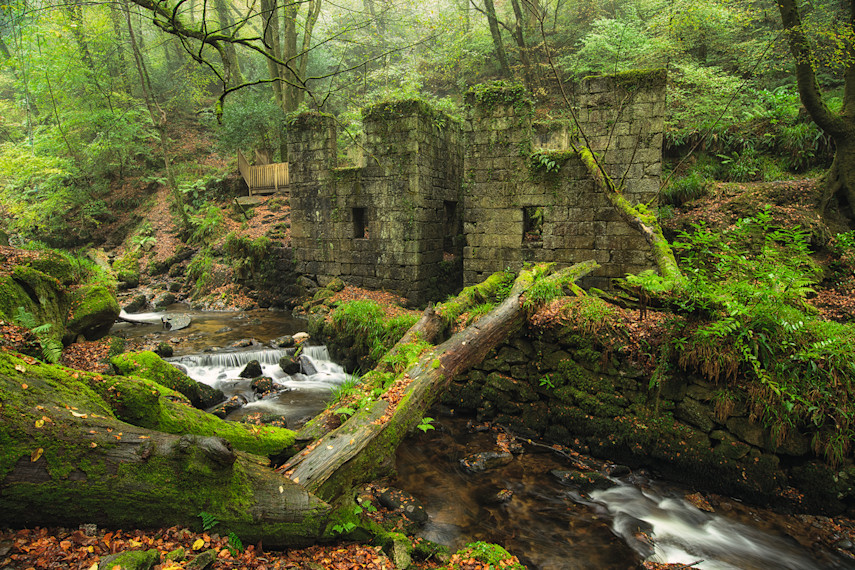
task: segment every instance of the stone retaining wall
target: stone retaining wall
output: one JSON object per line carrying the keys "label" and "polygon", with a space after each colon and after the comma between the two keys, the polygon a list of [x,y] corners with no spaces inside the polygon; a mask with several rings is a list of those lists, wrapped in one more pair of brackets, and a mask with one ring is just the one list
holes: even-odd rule
{"label": "stone retaining wall", "polygon": [[652,383],[650,373],[626,363],[628,356],[620,351],[611,353],[570,326],[543,331],[521,333],[488,355],[480,366],[453,382],[442,402],[457,414],[472,414],[480,421],[496,421],[525,437],[544,439],[635,468],[645,466],[661,476],[709,491],[731,494],[761,503],[810,512],[837,514],[855,511],[855,467],[850,463],[834,469],[816,457],[810,447],[810,435],[791,428],[782,442],[776,443],[769,429],[752,419],[746,394],[716,386],[690,374],[678,372]]}

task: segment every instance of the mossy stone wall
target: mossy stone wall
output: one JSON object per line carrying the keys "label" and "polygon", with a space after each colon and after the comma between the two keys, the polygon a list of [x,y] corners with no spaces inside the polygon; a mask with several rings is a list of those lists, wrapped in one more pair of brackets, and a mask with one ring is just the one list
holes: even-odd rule
{"label": "mossy stone wall", "polygon": [[335,128],[331,118],[318,116],[328,126],[299,130],[303,123],[296,123],[289,131],[289,155],[293,164],[303,165],[291,171],[292,242],[294,247],[297,273],[318,277],[321,282],[338,276],[357,286],[394,291],[417,303],[436,297],[436,288],[446,277],[444,254],[458,258],[462,255],[460,189],[462,151],[459,141],[459,127],[449,118],[414,100],[376,105],[364,111],[364,166],[353,168],[335,168]]}
{"label": "mossy stone wall", "polygon": [[[475,90],[468,96],[469,118],[465,123],[464,200],[464,231],[467,241],[464,256],[464,285],[476,284],[497,270],[519,270],[525,262],[555,262],[562,266],[593,258],[602,267],[581,283],[610,289],[610,279],[654,267],[648,244],[638,232],[627,225],[606,198],[594,185],[578,157],[568,151],[571,139],[583,145],[572,120],[546,122],[534,120],[533,107],[518,90],[501,85],[490,90]],[[633,203],[655,200],[660,181],[665,103],[664,73],[650,72],[630,77],[616,76],[587,79],[576,87],[579,123],[593,151],[599,155],[609,175],[617,182],[624,181],[624,194]]]}
{"label": "mossy stone wall", "polygon": [[510,427],[517,435],[558,443],[635,468],[645,466],[659,475],[703,490],[740,496],[757,503],[775,505],[800,511],[838,514],[855,509],[855,466],[850,462],[834,468],[821,461],[810,448],[811,435],[794,429],[777,445],[766,427],[752,419],[745,394],[728,390],[729,405],[723,405],[724,390],[691,374],[676,372],[652,384],[650,373],[629,364],[623,351],[608,352],[592,338],[566,326],[545,331],[521,332],[488,355],[480,366],[454,381],[441,401],[457,414],[474,414],[478,421],[494,421]]}
{"label": "mossy stone wall", "polygon": [[[297,273],[316,278],[321,286],[336,276],[354,285],[391,290],[417,303],[440,298],[462,286],[476,284],[497,270],[519,270],[525,262],[556,262],[562,266],[593,258],[603,267],[583,284],[609,288],[611,278],[654,267],[647,242],[621,219],[603,194],[596,189],[579,158],[566,149],[577,135],[572,120],[533,122],[533,103],[519,86],[500,85],[475,87],[468,97],[468,117],[462,126],[418,100],[381,103],[363,110],[364,138],[363,166],[338,169],[335,119],[315,112],[302,115],[288,129],[291,184],[292,239]],[[624,182],[626,196],[633,202],[653,200],[658,190],[664,117],[665,85],[662,71],[589,79],[576,88],[580,124],[614,180]]]}

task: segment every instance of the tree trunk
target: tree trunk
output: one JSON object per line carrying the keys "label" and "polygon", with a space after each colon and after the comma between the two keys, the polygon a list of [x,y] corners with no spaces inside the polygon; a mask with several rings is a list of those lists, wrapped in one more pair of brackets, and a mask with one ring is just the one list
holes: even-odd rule
{"label": "tree trunk", "polygon": [[302,90],[296,86],[300,84],[299,70],[299,55],[297,51],[297,19],[300,4],[287,2],[283,8],[283,37],[282,60],[289,65],[280,67],[280,77],[284,80],[283,89],[283,109],[287,114],[296,111],[301,101]]}
{"label": "tree trunk", "polygon": [[140,48],[136,40],[136,35],[131,22],[128,0],[124,1],[124,6],[126,14],[129,37],[134,58],[140,80],[142,92],[152,121],[158,134],[159,143],[167,177],[167,182],[172,193],[176,207],[179,211],[182,229],[189,228],[189,219],[185,208],[182,194],[176,183],[171,165],[171,158],[168,147],[168,140],[166,132],[166,115],[154,100],[147,71]]}
{"label": "tree trunk", "polygon": [[120,80],[124,92],[132,96],[134,95],[128,80],[126,73],[128,66],[126,61],[124,41],[122,30],[122,26],[120,9],[114,5],[109,5],[109,11],[110,19],[116,38],[115,47],[116,45],[116,55],[115,59],[110,61],[116,64],[111,66],[111,77],[119,76]]}
{"label": "tree trunk", "polygon": [[[236,50],[234,44],[230,43],[226,43],[223,47],[225,74],[225,79],[226,87],[236,84],[240,84],[244,81],[241,72]],[[228,3],[224,0],[215,0],[215,7],[220,27],[220,31],[228,34],[233,33],[234,22],[229,11]]]}
{"label": "tree trunk", "polygon": [[497,56],[499,60],[502,75],[507,78],[511,78],[511,74],[507,59],[495,10],[493,0],[484,0],[484,3],[490,30]]}
{"label": "tree trunk", "polygon": [[[447,336],[449,326],[464,312],[497,296],[497,292],[504,282],[501,273],[495,273],[481,283],[466,288],[455,298],[444,303],[437,308],[427,307],[421,317],[386,354],[393,357],[402,352],[407,345],[417,341],[434,344],[439,340]],[[298,441],[315,441],[330,431],[329,427],[331,416],[335,415],[333,409],[326,409],[310,420],[296,435]],[[381,372],[394,372],[391,366],[381,361],[374,369]]]}
{"label": "tree trunk", "polygon": [[[113,381],[107,377],[42,364],[5,353],[0,354],[0,403],[3,419],[0,423],[0,522],[4,525],[75,526],[85,521],[105,526],[146,528],[176,525],[199,527],[199,513],[207,512],[220,521],[217,532],[234,532],[249,544],[263,541],[268,548],[313,543],[323,532],[330,506],[267,467],[267,458],[233,450],[229,442],[219,437],[192,435],[171,435],[134,426],[116,419],[107,403],[92,390],[91,384]],[[113,390],[114,398],[124,401],[133,395]]]}
{"label": "tree trunk", "polygon": [[[521,298],[532,285],[540,267],[520,272],[509,296],[495,309],[433,350],[423,355],[417,364],[402,374],[383,398],[357,411],[342,425],[279,468],[312,493],[331,501],[338,498],[360,484],[384,474],[393,458],[397,447],[411,429],[415,427],[454,377],[481,361],[489,352],[522,324],[526,315]],[[565,269],[549,279],[574,281],[595,269],[598,265],[590,260]]]}
{"label": "tree trunk", "polygon": [[66,13],[71,23],[71,33],[74,38],[88,72],[90,81],[94,81],[96,77],[96,71],[88,44],[85,35],[82,5],[78,2],[73,2],[65,5]]}
{"label": "tree trunk", "polygon": [[[846,60],[848,64],[844,72],[844,88],[843,105],[839,114],[832,113],[826,103],[817,81],[815,67],[815,58],[808,39],[804,32],[798,7],[796,0],[777,0],[782,22],[795,64],[797,84],[801,101],[815,123],[834,140],[836,148],[835,158],[832,166],[826,176],[824,192],[819,205],[821,213],[825,211],[836,194],[848,202],[849,211],[848,215],[851,220],[855,211],[855,169],[852,162],[855,157],[855,64],[852,63],[855,49],[850,41],[846,41],[848,52]],[[849,1],[849,26],[855,25],[855,3]]]}
{"label": "tree trunk", "polygon": [[520,59],[523,69],[524,82],[527,89],[533,92],[530,57],[528,46],[527,46],[524,33],[525,19],[518,0],[511,0],[512,5],[515,17],[515,23],[513,36],[520,52]]}
{"label": "tree trunk", "polygon": [[[270,51],[274,58],[281,59],[281,50],[279,42],[279,27],[278,4],[278,0],[261,0],[261,12],[263,24],[263,38],[266,49]],[[279,107],[284,109],[283,87],[280,81],[273,81],[272,87],[276,103]],[[266,59],[270,78],[275,80],[280,77],[278,64],[270,59]]]}

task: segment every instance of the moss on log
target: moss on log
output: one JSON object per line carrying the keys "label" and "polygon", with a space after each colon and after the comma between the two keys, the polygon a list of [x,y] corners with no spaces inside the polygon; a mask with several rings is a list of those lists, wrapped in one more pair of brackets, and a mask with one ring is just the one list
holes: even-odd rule
{"label": "moss on log", "polygon": [[193,405],[200,408],[209,408],[223,401],[225,397],[221,391],[196,381],[164,360],[151,350],[133,353],[124,353],[111,358],[110,362],[119,374],[136,376],[148,379],[185,395]]}
{"label": "moss on log", "polygon": [[[157,527],[167,525],[198,526],[200,512],[205,511],[218,518],[224,530],[235,532],[247,542],[263,541],[267,547],[313,543],[325,527],[329,506],[268,467],[266,458],[234,450],[231,444],[221,437],[167,434],[122,422],[89,382],[98,382],[98,377],[7,354],[0,354],[0,412],[4,420],[0,425],[0,525],[75,525],[85,521],[113,527]],[[113,384],[142,398],[143,388],[159,393],[156,400],[168,393],[148,381],[130,379]],[[177,403],[193,413],[202,413]]]}

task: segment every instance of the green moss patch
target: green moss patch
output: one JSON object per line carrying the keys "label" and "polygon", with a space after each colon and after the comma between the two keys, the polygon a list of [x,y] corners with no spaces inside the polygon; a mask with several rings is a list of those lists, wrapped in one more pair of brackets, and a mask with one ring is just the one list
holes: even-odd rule
{"label": "green moss patch", "polygon": [[[110,361],[119,374],[137,376],[151,380],[180,393],[187,397],[194,406],[201,407],[209,407],[224,399],[222,393],[206,385],[197,382],[164,360],[152,351],[126,353],[115,356]],[[219,392],[218,396],[215,392]]]}

